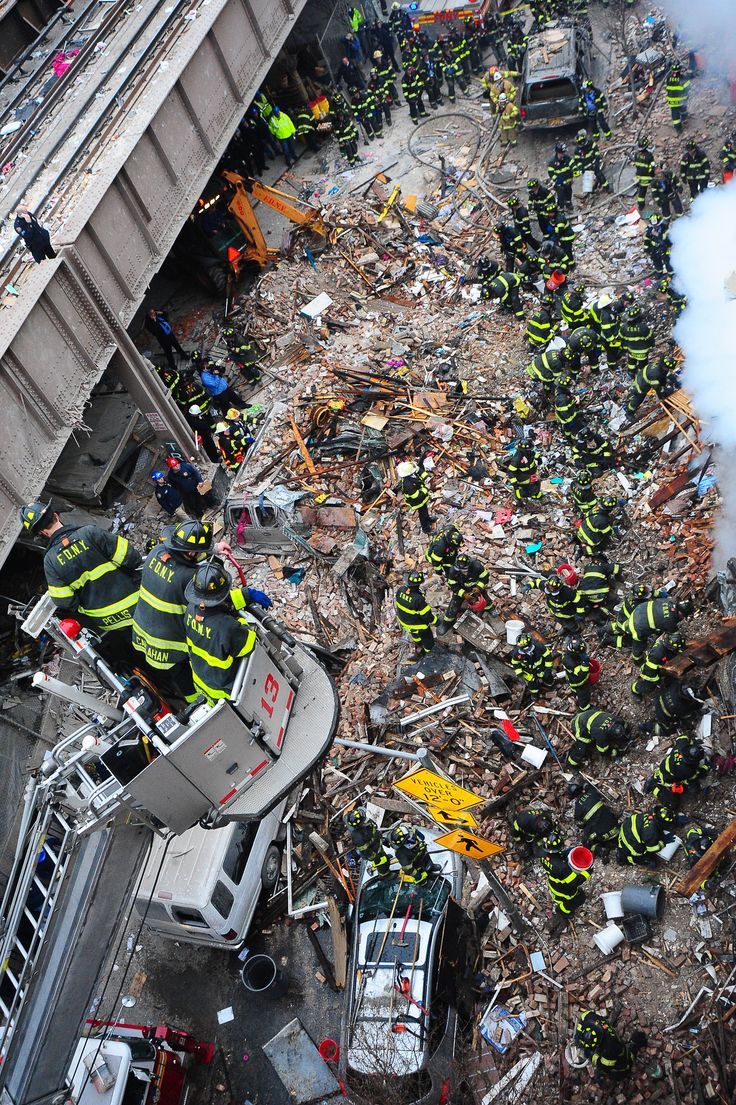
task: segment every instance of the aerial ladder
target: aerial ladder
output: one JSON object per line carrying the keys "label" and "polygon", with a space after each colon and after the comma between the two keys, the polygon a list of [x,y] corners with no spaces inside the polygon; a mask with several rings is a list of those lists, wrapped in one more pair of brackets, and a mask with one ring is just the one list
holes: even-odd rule
{"label": "aerial ladder", "polygon": [[[100,654],[97,638],[72,619],[59,619],[50,596],[44,595],[27,615],[21,627],[34,638],[46,633],[84,673],[84,688],[38,671],[34,685],[71,704],[88,719],[54,745],[27,784],[13,864],[0,908],[0,1105],[40,1105],[64,1090],[64,1077],[95,982],[95,963],[99,968],[153,836],[179,834],[197,824],[213,828],[230,822],[259,820],[292,790],[324,756],[332,743],[340,708],[334,684],[318,661],[271,616],[255,610],[256,647],[240,663],[231,699],[212,704],[202,700],[176,714],[141,672],[113,669]],[[53,1034],[52,1052],[42,1050],[46,1032]],[[68,963],[79,958],[77,976]]]}

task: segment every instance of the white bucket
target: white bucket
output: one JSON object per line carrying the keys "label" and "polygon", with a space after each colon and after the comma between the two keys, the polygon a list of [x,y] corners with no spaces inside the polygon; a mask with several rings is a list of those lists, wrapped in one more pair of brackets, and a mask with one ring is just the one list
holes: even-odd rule
{"label": "white bucket", "polygon": [[521,759],[529,763],[536,768],[541,768],[546,760],[548,754],[547,750],[539,748],[533,745],[525,745],[521,754]]}
{"label": "white bucket", "polygon": [[505,623],[507,643],[511,645],[516,644],[524,628],[524,622],[517,620],[509,620]]}
{"label": "white bucket", "polygon": [[565,1051],[565,1056],[570,1067],[577,1069],[581,1069],[587,1066],[589,1061],[582,1050],[573,1043],[566,1046]]}
{"label": "white bucket", "polygon": [[618,925],[611,923],[605,928],[595,933],[593,937],[594,944],[605,954],[609,954],[623,941],[625,936],[624,932]]}
{"label": "white bucket", "polygon": [[600,895],[604,908],[607,919],[613,920],[624,916],[621,900],[622,895],[620,891],[607,892]]}
{"label": "white bucket", "polygon": [[585,170],[582,175],[582,190],[584,194],[589,194],[593,192],[595,181],[595,173],[591,170]]}
{"label": "white bucket", "polygon": [[657,854],[661,858],[666,861],[669,861],[674,855],[682,843],[682,839],[676,836],[675,835],[674,840],[664,846]]}

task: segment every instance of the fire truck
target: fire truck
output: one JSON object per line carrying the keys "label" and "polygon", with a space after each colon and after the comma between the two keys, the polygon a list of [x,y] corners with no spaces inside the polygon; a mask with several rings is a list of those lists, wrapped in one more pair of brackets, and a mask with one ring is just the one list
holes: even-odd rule
{"label": "fire truck", "polygon": [[[86,718],[52,748],[28,781],[18,827],[18,844],[0,909],[0,1105],[63,1105],[68,1099],[73,1056],[80,1048],[81,1025],[90,1007],[107,951],[130,902],[153,838],[178,835],[197,824],[213,828],[230,822],[259,820],[285,797],[325,755],[332,742],[340,708],[333,682],[315,657],[270,616],[256,612],[256,646],[240,663],[231,699],[211,704],[203,700],[175,713],[141,671],[115,670],[101,655],[96,637],[72,619],[58,619],[51,597],[44,595],[23,619],[23,630],[36,639],[45,633],[79,674],[73,683],[38,671],[34,685],[70,705],[71,712]],[[161,1063],[149,1048],[180,1051],[155,1033],[145,1036],[148,1063]],[[140,1047],[118,1041],[111,1060]],[[116,1041],[121,1026],[107,1035]],[[112,1104],[118,1097],[95,1098]]]}

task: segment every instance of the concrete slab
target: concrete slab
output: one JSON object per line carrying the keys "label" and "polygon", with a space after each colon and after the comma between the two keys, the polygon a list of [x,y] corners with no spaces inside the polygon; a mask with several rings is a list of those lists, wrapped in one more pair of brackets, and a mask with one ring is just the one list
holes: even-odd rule
{"label": "concrete slab", "polygon": [[262,1047],[292,1099],[298,1105],[308,1105],[334,1097],[340,1090],[340,1085],[319,1053],[317,1048],[297,1018],[295,1018]]}

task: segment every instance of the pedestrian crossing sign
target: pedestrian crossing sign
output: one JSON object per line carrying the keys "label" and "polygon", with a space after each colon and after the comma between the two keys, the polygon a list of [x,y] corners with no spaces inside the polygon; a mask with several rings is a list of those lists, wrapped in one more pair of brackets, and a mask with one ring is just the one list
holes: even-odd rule
{"label": "pedestrian crossing sign", "polygon": [[482,803],[484,799],[461,787],[450,780],[424,768],[419,768],[395,783],[395,787],[404,793],[440,810],[452,812],[461,811]]}
{"label": "pedestrian crossing sign", "polygon": [[435,843],[469,858],[477,860],[485,859],[496,853],[504,850],[502,846],[494,843],[465,830],[457,829],[436,838]]}

